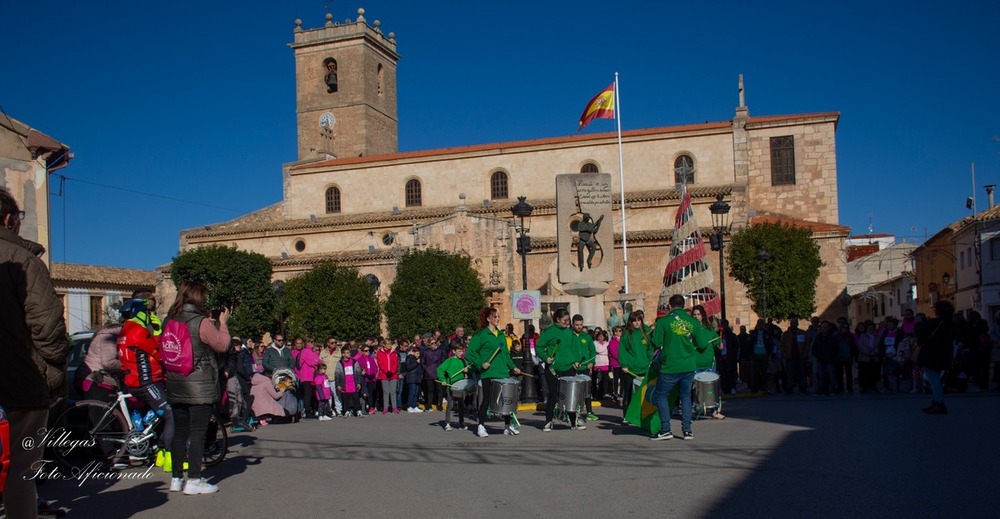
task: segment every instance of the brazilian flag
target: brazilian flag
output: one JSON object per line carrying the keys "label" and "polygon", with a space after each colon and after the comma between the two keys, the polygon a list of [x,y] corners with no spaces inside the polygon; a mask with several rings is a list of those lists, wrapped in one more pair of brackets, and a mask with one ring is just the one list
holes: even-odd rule
{"label": "brazilian flag", "polygon": [[[639,387],[634,389],[633,396],[626,413],[626,421],[651,435],[659,433],[661,427],[661,422],[655,402],[654,395],[657,380],[659,375],[658,368],[651,365],[647,371],[648,375],[644,378],[643,382]],[[679,383],[668,393],[668,402],[671,409],[675,407],[679,399]]]}

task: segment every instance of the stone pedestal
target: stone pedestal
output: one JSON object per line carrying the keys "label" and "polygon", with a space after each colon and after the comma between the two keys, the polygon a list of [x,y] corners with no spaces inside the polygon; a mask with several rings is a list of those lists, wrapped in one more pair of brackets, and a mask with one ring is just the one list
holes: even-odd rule
{"label": "stone pedestal", "polygon": [[565,292],[576,297],[576,304],[572,306],[577,312],[584,317],[584,324],[588,327],[594,327],[599,326],[603,328],[606,327],[604,311],[605,293],[609,287],[608,282],[576,282],[564,284],[563,288]]}

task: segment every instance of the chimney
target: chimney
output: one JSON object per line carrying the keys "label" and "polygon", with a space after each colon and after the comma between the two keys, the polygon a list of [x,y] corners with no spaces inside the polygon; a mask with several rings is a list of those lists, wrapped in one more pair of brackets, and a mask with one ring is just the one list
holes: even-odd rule
{"label": "chimney", "polygon": [[996,186],[993,184],[985,185],[985,189],[988,196],[988,208],[994,208],[994,198],[993,194]]}

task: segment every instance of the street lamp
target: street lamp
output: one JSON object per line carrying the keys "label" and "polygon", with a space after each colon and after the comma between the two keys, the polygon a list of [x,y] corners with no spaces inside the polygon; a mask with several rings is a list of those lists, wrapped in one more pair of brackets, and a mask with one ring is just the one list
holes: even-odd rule
{"label": "street lamp", "polygon": [[723,201],[723,195],[720,194],[716,196],[716,201],[709,208],[712,215],[713,230],[716,232],[710,238],[710,242],[711,250],[719,250],[719,263],[721,310],[721,317],[723,321],[727,321],[726,306],[724,258],[724,240],[725,234],[729,232],[731,225],[729,221],[729,215],[731,208],[729,204]]}
{"label": "street lamp", "polygon": [[524,221],[527,216],[529,219],[533,211],[533,207],[525,201],[526,196],[518,196],[518,203],[512,207],[512,214],[520,219],[519,235],[517,239],[517,253],[522,257],[522,289],[526,291],[528,287],[527,283],[526,256],[531,250],[530,238],[527,234]]}
{"label": "street lamp", "polygon": [[757,257],[760,262],[761,267],[762,285],[763,300],[762,303],[762,314],[761,318],[766,322],[767,316],[767,303],[766,280],[766,264],[771,258],[768,252],[764,248],[758,249]]}
{"label": "street lamp", "polygon": [[[528,290],[527,275],[527,254],[532,250],[530,241],[525,224],[525,218],[530,218],[534,208],[527,203],[525,196],[519,196],[518,201],[512,208],[512,212],[515,217],[520,219],[519,234],[517,238],[516,252],[521,256],[522,264],[522,290]],[[534,384],[533,368],[527,334],[531,320],[524,320],[522,324],[523,328],[522,341],[522,351],[525,352],[524,359],[520,368],[524,373],[533,377],[522,384],[521,401],[529,401],[537,399]]]}

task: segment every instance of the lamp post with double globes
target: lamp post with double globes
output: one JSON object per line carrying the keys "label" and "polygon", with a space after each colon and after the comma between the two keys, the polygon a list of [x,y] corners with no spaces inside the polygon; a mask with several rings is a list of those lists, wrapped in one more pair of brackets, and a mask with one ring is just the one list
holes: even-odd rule
{"label": "lamp post with double globes", "polygon": [[729,218],[731,206],[723,200],[723,195],[716,195],[716,201],[709,208],[712,215],[713,230],[716,232],[710,237],[710,243],[711,249],[719,251],[719,275],[721,307],[721,319],[727,322],[725,283],[725,279],[726,275],[724,265],[724,245],[725,235],[729,233],[731,225]]}

